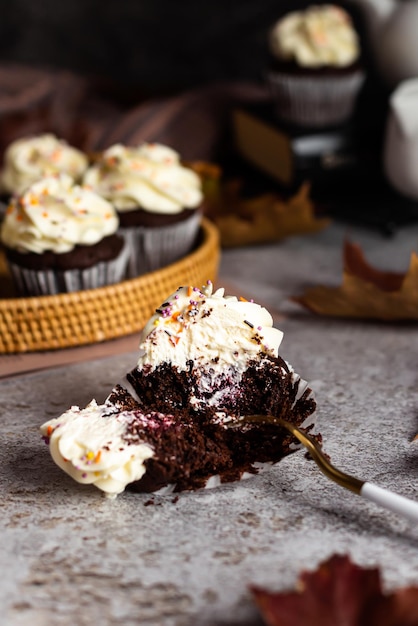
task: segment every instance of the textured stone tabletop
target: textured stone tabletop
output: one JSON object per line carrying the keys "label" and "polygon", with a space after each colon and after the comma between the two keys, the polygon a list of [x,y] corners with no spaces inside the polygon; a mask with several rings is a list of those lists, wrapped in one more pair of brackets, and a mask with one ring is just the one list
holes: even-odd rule
{"label": "textured stone tabletop", "polygon": [[[261,620],[248,592],[250,583],[281,591],[293,587],[300,570],[314,568],[333,553],[347,554],[360,565],[380,567],[385,589],[418,583],[418,527],[329,482],[300,450],[272,469],[242,482],[180,495],[155,496],[126,493],[111,501],[93,487],[78,485],[54,465],[38,431],[41,423],[75,404],[83,406],[93,398],[102,401],[116,381],[135,364],[136,352],[108,358],[1,380],[0,385],[1,409],[1,462],[0,610],[2,626],[168,625],[179,626],[259,625]],[[302,377],[310,381],[318,402],[317,421],[328,453],[337,467],[418,500],[418,443],[411,442],[418,429],[418,325],[319,319],[287,300],[312,282],[336,285],[341,282],[341,247],[345,234],[362,245],[369,262],[383,269],[406,271],[411,250],[418,248],[418,227],[409,228],[388,239],[377,233],[335,225],[318,235],[291,238],[278,245],[223,251],[219,284],[235,285],[237,294],[250,295],[270,308],[285,335],[280,351]]]}

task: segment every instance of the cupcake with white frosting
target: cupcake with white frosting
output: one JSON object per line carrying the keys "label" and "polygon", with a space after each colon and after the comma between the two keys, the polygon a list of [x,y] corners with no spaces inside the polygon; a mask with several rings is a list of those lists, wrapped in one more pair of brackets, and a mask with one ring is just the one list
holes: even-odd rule
{"label": "cupcake with white frosting", "polygon": [[99,195],[78,185],[65,173],[43,178],[29,187],[22,195],[13,197],[7,209],[0,231],[0,237],[17,293],[24,296],[49,295],[95,288],[118,282],[124,278],[128,259],[128,249],[122,237],[117,234],[119,223],[118,216],[112,205]]}
{"label": "cupcake with white frosting", "polygon": [[97,160],[86,172],[83,179],[83,183],[113,204],[119,216],[120,222],[120,231],[127,240],[130,250],[128,277],[134,277],[152,271],[176,261],[190,252],[196,243],[201,219],[203,196],[200,177],[192,170],[181,163],[178,153],[169,147],[155,143],[145,143],[136,147],[132,147],[116,144],[104,151]]}
{"label": "cupcake with white frosting", "polygon": [[269,45],[272,62],[267,78],[278,117],[282,120],[301,127],[325,127],[344,123],[350,119],[354,112],[357,99],[365,78],[365,73],[362,66],[360,40],[350,15],[341,7],[333,4],[309,5],[305,10],[296,10],[286,14],[275,23],[269,34]]}
{"label": "cupcake with white frosting", "polygon": [[[141,492],[170,492],[210,487],[247,477],[276,462],[297,449],[291,436],[272,422],[276,418],[284,418],[296,426],[312,431],[314,427],[316,403],[311,388],[278,353],[284,333],[273,326],[272,316],[265,308],[252,301],[226,295],[223,288],[214,291],[210,281],[203,287],[183,286],[167,297],[145,326],[141,335],[137,363],[120,383],[114,386],[104,403],[98,405],[94,399],[84,408],[73,406],[61,415],[44,423],[40,429],[55,463],[80,484],[93,485],[112,498],[127,488]],[[269,416],[265,420],[250,423],[244,418],[248,416]]]}
{"label": "cupcake with white frosting", "polygon": [[3,194],[10,196],[23,194],[28,187],[42,178],[54,174],[64,173],[68,175],[75,181],[80,181],[89,164],[87,156],[81,151],[51,133],[19,138],[10,144],[4,153],[4,164],[0,176],[0,186]]}

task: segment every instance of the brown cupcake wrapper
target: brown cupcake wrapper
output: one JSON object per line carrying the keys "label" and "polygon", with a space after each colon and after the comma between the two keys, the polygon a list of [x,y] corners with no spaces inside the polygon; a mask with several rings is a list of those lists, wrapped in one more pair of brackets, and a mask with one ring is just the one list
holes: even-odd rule
{"label": "brown cupcake wrapper", "polygon": [[267,80],[278,117],[286,122],[307,127],[320,127],[340,124],[348,120],[354,112],[357,98],[365,79],[365,74],[361,69],[351,73],[315,76],[288,74],[277,71],[272,71],[267,74]]}
{"label": "brown cupcake wrapper", "polygon": [[129,248],[130,254],[127,271],[127,278],[134,278],[145,273],[153,271],[177,261],[191,251],[195,245],[201,221],[201,212],[195,212],[187,219],[175,224],[150,228],[139,226],[120,228],[118,232],[123,236]]}
{"label": "brown cupcake wrapper", "polygon": [[53,270],[34,270],[22,267],[9,261],[9,268],[17,293],[22,296],[41,296],[80,291],[102,287],[119,282],[125,278],[127,264],[129,260],[129,247],[125,244],[119,254],[114,260],[98,263],[90,268],[61,271]]}

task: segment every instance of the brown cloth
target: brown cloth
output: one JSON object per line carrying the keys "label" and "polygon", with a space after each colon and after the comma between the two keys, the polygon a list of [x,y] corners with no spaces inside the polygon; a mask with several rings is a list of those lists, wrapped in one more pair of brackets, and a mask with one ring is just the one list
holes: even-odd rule
{"label": "brown cloth", "polygon": [[209,84],[181,93],[165,97],[143,98],[128,106],[121,104],[116,97],[108,97],[88,79],[67,71],[39,69],[15,64],[0,64],[0,159],[10,141],[19,137],[50,131],[85,151],[99,151],[119,142],[129,145],[136,145],[145,141],[164,143],[176,149],[185,160],[213,159],[228,125],[229,113],[234,106],[265,101],[269,98],[266,88],[259,84],[242,82]]}

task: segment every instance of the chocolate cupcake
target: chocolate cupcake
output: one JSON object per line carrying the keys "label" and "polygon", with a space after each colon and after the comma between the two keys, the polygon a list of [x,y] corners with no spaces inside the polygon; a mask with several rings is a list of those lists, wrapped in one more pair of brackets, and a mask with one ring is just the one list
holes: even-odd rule
{"label": "chocolate cupcake", "polygon": [[203,195],[199,175],[181,163],[178,153],[165,145],[146,143],[137,147],[129,147],[119,144],[114,145],[102,153],[95,164],[86,171],[83,179],[85,184],[113,204],[119,216],[120,222],[120,230],[130,247],[130,259],[128,269],[128,277],[133,277],[155,270],[178,260],[190,252],[195,245],[201,220]]}
{"label": "chocolate cupcake", "polygon": [[128,259],[128,249],[122,237],[117,234],[119,220],[113,206],[100,196],[75,184],[66,173],[43,178],[29,187],[21,196],[13,196],[1,227],[0,240],[3,245],[11,275],[18,295],[26,296],[47,295],[95,288],[118,282],[124,278]]}
{"label": "chocolate cupcake", "polygon": [[166,298],[146,324],[141,335],[137,363],[111,391],[104,403],[99,405],[93,400],[84,409],[74,406],[61,415],[44,423],[41,431],[56,464],[80,484],[92,484],[112,498],[128,487],[135,491],[164,493],[209,487],[245,478],[278,461],[296,450],[295,441],[286,431],[271,423],[271,418],[250,424],[244,416],[271,416],[285,419],[309,432],[314,426],[316,404],[311,388],[278,353],[283,333],[273,326],[273,319],[267,310],[254,302],[225,295],[224,289],[212,291],[212,283],[201,287],[181,287]]}
{"label": "chocolate cupcake", "polygon": [[283,121],[301,127],[324,127],[337,125],[347,122],[354,112],[358,95],[365,79],[365,74],[362,64],[359,38],[350,15],[341,7],[333,4],[311,5],[304,10],[290,12],[277,21],[270,33],[269,40],[271,56],[271,66],[267,74],[267,78],[277,115]]}

